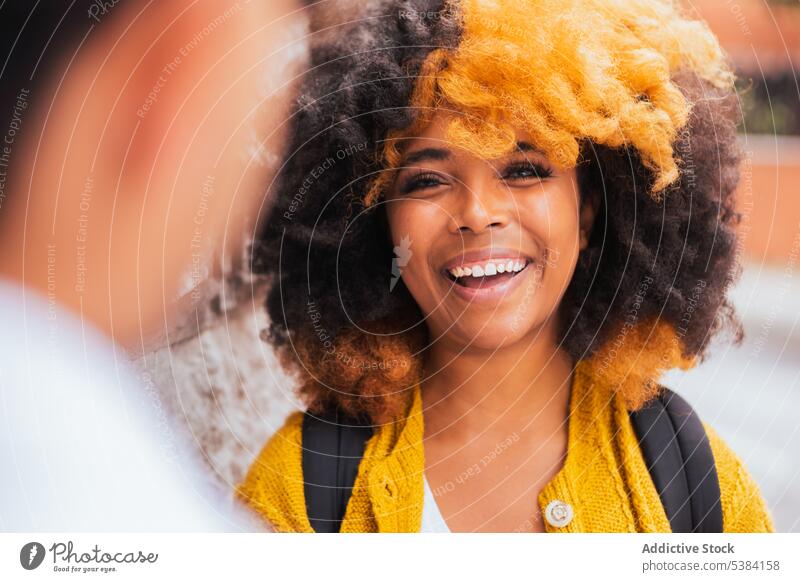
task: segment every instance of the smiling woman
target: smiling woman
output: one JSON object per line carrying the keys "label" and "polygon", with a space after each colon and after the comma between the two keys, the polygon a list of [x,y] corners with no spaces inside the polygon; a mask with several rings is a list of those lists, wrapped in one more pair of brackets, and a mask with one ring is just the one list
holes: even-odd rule
{"label": "smiling woman", "polygon": [[[334,531],[418,531],[422,528],[457,531],[670,531],[676,523],[639,445],[633,414],[665,394],[657,380],[666,369],[692,366],[719,330],[741,333],[725,295],[735,270],[734,191],[738,176],[732,77],[717,43],[703,23],[687,19],[671,0],[526,0],[427,2],[373,1],[361,17],[314,47],[312,71],[295,109],[293,145],[272,193],[276,202],[253,250],[253,268],[275,278],[266,306],[271,319],[269,337],[289,370],[295,371],[309,412],[295,412],[262,450],[237,493],[280,531],[311,531],[320,528],[313,488],[330,481],[306,455],[315,436],[326,424],[341,427],[323,455],[336,461],[327,471],[341,477]],[[701,441],[713,452],[724,531],[770,531],[773,525],[756,486],[736,456],[705,423]],[[367,143],[322,173],[314,171],[331,152]],[[366,442],[344,426],[369,427]]]}
{"label": "smiling woman", "polygon": [[514,151],[489,161],[456,146],[441,147],[448,142],[447,129],[456,117],[440,113],[434,116],[426,129],[405,143],[405,154],[386,197],[387,224],[396,241],[405,236],[413,242],[414,253],[403,274],[404,284],[424,314],[429,334],[441,340],[431,344],[431,351],[454,341],[474,349],[494,350],[498,346],[515,344],[526,335],[535,342],[559,343],[558,320],[553,317],[573,275],[579,249],[586,248],[595,208],[589,202],[581,208],[574,167],[555,170],[552,163],[531,145],[529,134],[517,133]]}

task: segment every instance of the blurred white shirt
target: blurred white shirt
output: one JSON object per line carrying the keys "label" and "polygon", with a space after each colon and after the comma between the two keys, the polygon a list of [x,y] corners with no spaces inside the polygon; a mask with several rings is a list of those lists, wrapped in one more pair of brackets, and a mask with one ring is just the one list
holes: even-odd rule
{"label": "blurred white shirt", "polygon": [[209,470],[202,465],[193,446],[172,425],[153,386],[135,377],[123,352],[104,335],[44,296],[9,281],[0,280],[0,521],[0,531],[255,531],[259,528],[251,515],[233,502],[230,493],[213,484]]}

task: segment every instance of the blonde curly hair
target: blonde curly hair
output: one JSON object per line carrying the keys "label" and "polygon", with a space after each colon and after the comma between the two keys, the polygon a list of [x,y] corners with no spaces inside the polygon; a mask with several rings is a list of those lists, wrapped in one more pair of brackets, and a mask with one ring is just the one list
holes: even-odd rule
{"label": "blonde curly hair", "polygon": [[[538,148],[559,168],[571,167],[577,164],[582,140],[615,148],[630,145],[638,151],[644,165],[655,173],[651,193],[657,201],[662,191],[679,177],[673,144],[681,128],[685,126],[692,105],[672,79],[677,71],[690,72],[720,88],[731,88],[735,79],[717,40],[703,22],[687,18],[673,0],[468,0],[447,3],[445,10],[457,12],[464,34],[456,50],[436,49],[427,56],[421,70],[410,106],[418,111],[416,122],[406,130],[389,133],[382,152],[387,171],[399,166],[403,140],[417,133],[428,123],[434,110],[446,109],[461,112],[449,123],[448,138],[452,143],[489,160],[507,154],[515,145],[515,127],[529,132]],[[369,190],[365,202],[372,205],[392,178],[390,172],[380,174]],[[529,26],[533,19],[541,25]]]}

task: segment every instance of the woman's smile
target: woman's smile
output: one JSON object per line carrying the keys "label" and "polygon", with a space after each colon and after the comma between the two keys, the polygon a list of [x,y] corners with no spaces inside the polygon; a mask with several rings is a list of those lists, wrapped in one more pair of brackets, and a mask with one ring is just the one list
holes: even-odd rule
{"label": "woman's smile", "polygon": [[449,292],[469,303],[488,304],[495,304],[504,299],[511,300],[513,291],[531,277],[540,278],[543,269],[536,268],[536,263],[532,257],[518,252],[511,252],[507,249],[485,249],[462,253],[445,264],[438,272]]}

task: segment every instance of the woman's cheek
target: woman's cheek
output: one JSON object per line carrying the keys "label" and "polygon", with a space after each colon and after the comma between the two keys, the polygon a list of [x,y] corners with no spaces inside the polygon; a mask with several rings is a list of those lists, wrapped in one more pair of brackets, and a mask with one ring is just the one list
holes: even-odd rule
{"label": "woman's cheek", "polygon": [[431,296],[430,291],[430,270],[427,259],[429,254],[428,242],[433,238],[431,234],[436,231],[436,223],[425,204],[418,201],[400,201],[392,202],[395,206],[388,210],[388,220],[391,231],[394,248],[394,258],[404,283],[420,306],[424,308],[425,299]]}
{"label": "woman's cheek", "polygon": [[523,221],[524,228],[532,239],[544,245],[539,258],[544,262],[539,268],[543,271],[541,282],[544,303],[557,303],[571,280],[577,260],[579,248],[579,223],[574,194],[565,187],[550,192],[548,196],[535,198],[528,206]]}
{"label": "woman's cheek", "polygon": [[554,275],[551,279],[554,286],[554,291],[560,298],[566,290],[573,276],[579,253],[580,240],[578,224],[577,221],[553,240],[553,244],[548,249],[546,260],[546,268]]}
{"label": "woman's cheek", "polygon": [[406,286],[423,312],[428,313],[433,306],[427,304],[435,298],[431,292],[427,266],[424,258],[418,254],[412,257],[407,267],[402,274],[403,280]]}
{"label": "woman's cheek", "polygon": [[396,246],[405,238],[410,239],[412,245],[417,246],[424,241],[425,234],[435,227],[436,218],[431,204],[421,200],[411,200],[398,199],[389,202],[387,209],[388,222],[392,233],[392,238]]}

